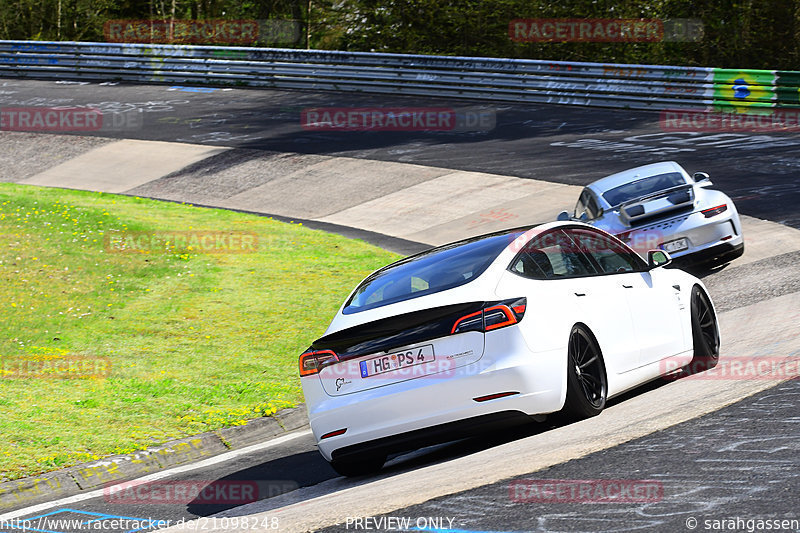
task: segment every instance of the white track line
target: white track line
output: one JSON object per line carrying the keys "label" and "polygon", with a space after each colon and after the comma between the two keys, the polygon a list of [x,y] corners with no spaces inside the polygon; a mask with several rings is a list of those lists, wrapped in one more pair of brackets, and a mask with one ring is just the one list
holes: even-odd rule
{"label": "white track line", "polygon": [[[281,445],[297,438],[311,435],[311,429],[292,433],[261,443],[237,450],[230,451],[195,463],[176,467],[161,471],[136,479],[137,482],[149,482],[173,476],[182,473],[210,466],[237,458],[243,455]],[[0,515],[0,523],[55,507],[68,505],[78,502],[102,496],[104,492],[117,485],[110,485],[103,488],[24,508]],[[120,483],[129,483],[135,480],[128,480]]]}

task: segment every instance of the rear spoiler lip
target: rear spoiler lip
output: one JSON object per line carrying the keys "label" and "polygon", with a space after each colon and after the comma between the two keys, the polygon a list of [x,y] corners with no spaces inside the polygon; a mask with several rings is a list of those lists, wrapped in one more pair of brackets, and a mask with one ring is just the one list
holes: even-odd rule
{"label": "rear spoiler lip", "polygon": [[626,224],[624,229],[617,232],[616,234],[639,231],[652,225],[674,221],[687,216],[695,212],[693,206],[689,205],[681,205],[674,209],[651,213],[643,216],[632,221],[632,223]]}
{"label": "rear spoiler lip", "polygon": [[333,350],[339,358],[340,362],[379,352],[388,352],[395,348],[426,341],[450,335],[450,326],[433,327],[431,323],[449,324],[465,314],[481,310],[492,301],[473,301],[419,310],[392,316],[350,327],[324,336],[314,341],[309,349],[316,350]]}
{"label": "rear spoiler lip", "polygon": [[[638,197],[623,203],[618,206],[620,219],[628,226],[632,226],[636,221],[645,218],[649,218],[661,214],[666,214],[672,211],[686,207],[694,201],[695,196],[693,190],[694,184],[685,184],[673,187]],[[689,201],[652,211],[643,213],[632,217],[628,215],[626,208],[651,200],[669,195],[684,190],[690,191]]]}

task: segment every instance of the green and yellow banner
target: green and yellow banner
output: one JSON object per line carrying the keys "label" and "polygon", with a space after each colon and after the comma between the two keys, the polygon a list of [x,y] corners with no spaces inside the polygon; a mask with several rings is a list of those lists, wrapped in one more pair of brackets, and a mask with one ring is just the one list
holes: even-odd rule
{"label": "green and yellow banner", "polygon": [[714,69],[714,92],[713,96],[715,110],[742,113],[757,113],[760,109],[773,107],[776,98],[774,88],[777,77],[775,71],[744,69]]}

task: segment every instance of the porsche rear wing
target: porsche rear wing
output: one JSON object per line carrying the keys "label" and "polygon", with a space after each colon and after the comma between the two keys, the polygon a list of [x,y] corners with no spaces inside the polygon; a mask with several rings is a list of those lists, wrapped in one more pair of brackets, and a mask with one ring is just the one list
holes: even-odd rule
{"label": "porsche rear wing", "polygon": [[695,197],[693,184],[684,184],[639,197],[620,204],[620,217],[625,224],[630,227],[646,222],[662,215],[667,215],[677,211],[683,211],[692,208]]}

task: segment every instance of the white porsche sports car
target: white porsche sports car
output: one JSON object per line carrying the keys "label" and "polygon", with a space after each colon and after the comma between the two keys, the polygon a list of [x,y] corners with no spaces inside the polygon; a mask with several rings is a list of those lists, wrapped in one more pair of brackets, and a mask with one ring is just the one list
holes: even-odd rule
{"label": "white porsche sports car", "polygon": [[370,274],[347,298],[325,333],[299,359],[299,370],[311,426],[321,453],[341,475],[361,475],[381,468],[388,454],[453,440],[503,425],[532,420],[530,416],[559,412],[578,419],[602,412],[607,399],[690,364],[701,370],[717,364],[720,339],[714,306],[702,282],[682,270],[661,268],[671,261],[668,252],[650,251],[647,262],[616,238],[592,226],[577,222],[553,222],[499,232],[444,245],[401,260]]}
{"label": "white porsche sports car", "polygon": [[673,259],[683,258],[687,262],[699,263],[712,262],[728,262],[742,255],[744,251],[742,228],[737,210],[732,200],[720,191],[709,189],[712,184],[707,173],[699,172],[692,177],[676,162],[670,161],[642,166],[611,175],[594,182],[584,188],[572,215],[565,211],[558,216],[559,220],[580,220],[601,228],[621,239],[644,256],[648,250],[660,248],[670,253]]}

